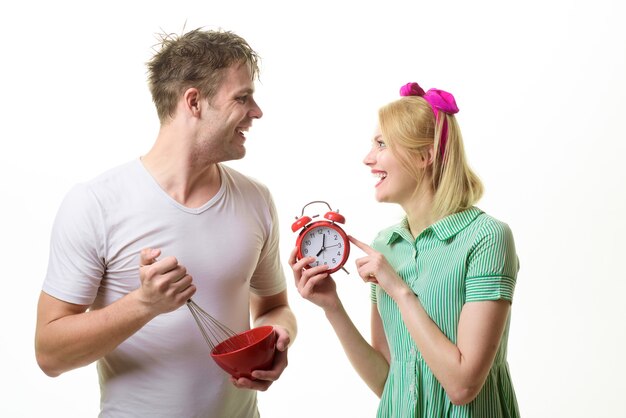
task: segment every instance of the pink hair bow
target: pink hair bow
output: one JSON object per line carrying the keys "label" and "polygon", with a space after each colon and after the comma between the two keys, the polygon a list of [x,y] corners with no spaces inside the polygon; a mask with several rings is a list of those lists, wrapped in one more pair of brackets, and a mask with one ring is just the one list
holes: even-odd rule
{"label": "pink hair bow", "polygon": [[401,87],[400,92],[400,96],[419,96],[424,98],[432,107],[436,116],[439,110],[449,114],[456,114],[459,110],[452,94],[442,90],[436,89],[430,89],[426,92],[420,87],[418,83],[412,82]]}
{"label": "pink hair bow", "polygon": [[[415,82],[410,82],[400,88],[400,96],[418,96],[424,98],[433,110],[436,120],[438,120],[438,112],[441,111],[448,114],[456,114],[459,110],[452,94],[442,90],[436,89],[430,89],[426,92]],[[443,157],[445,151],[448,135],[447,123],[444,118],[440,142],[440,152]]]}

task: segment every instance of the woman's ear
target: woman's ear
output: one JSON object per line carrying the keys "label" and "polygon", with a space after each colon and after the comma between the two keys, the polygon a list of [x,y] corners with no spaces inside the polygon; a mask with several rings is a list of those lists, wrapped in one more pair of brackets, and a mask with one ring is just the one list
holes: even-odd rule
{"label": "woman's ear", "polygon": [[419,153],[419,160],[420,168],[426,168],[434,163],[434,148],[432,145],[427,147],[424,151]]}

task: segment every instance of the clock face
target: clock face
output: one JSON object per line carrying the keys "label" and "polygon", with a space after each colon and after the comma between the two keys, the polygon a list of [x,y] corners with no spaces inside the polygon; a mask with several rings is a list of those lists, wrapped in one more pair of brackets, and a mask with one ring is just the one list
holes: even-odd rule
{"label": "clock face", "polygon": [[330,222],[321,221],[308,228],[299,238],[301,258],[312,256],[318,259],[309,265],[311,268],[319,265],[328,265],[330,274],[343,266],[347,260],[349,253],[349,242],[346,235],[341,228]]}

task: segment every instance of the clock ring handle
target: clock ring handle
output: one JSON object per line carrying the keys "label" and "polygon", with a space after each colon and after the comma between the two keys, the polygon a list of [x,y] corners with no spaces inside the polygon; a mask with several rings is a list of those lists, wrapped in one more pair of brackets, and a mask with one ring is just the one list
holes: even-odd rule
{"label": "clock ring handle", "polygon": [[312,204],[317,203],[322,203],[328,206],[329,210],[332,211],[332,210],[331,206],[325,201],[317,200],[316,201],[312,201],[306,204],[302,209],[301,217],[302,216],[304,215],[304,211],[306,207]]}

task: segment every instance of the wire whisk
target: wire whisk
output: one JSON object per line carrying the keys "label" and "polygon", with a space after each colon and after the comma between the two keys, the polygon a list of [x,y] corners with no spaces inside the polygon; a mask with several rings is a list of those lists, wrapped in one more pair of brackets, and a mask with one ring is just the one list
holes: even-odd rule
{"label": "wire whisk", "polygon": [[217,346],[220,353],[233,351],[241,347],[241,343],[237,339],[237,333],[232,330],[225,325],[221,323],[209,314],[191,299],[188,299],[187,305],[199,328],[208,346],[213,352]]}

